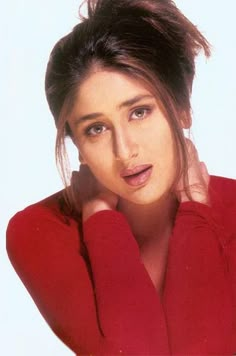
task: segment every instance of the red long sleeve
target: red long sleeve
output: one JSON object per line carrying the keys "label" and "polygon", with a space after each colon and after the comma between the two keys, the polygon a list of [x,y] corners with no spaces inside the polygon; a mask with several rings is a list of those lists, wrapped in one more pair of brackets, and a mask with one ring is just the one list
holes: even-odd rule
{"label": "red long sleeve", "polygon": [[70,225],[66,225],[49,209],[35,205],[16,215],[10,223],[8,230],[8,242],[7,247],[10,258],[17,272],[36,303],[39,309],[56,334],[75,352],[79,354],[142,355],[168,354],[168,342],[163,311],[157,294],[145,269],[140,260],[138,248],[124,217],[120,213],[105,211],[94,215],[86,223],[84,227],[84,238],[87,245],[92,269],[92,275],[95,286],[95,296],[93,292],[92,282],[85,263],[80,253],[79,239],[77,227],[74,221],[70,221]]}
{"label": "red long sleeve", "polygon": [[86,223],[84,229],[84,238],[88,249],[92,267],[99,318],[104,336],[110,340],[118,347],[115,354],[120,350],[126,355],[137,354],[147,355],[168,354],[169,352],[164,313],[157,293],[141,261],[138,246],[122,214],[112,211],[103,211],[92,216]]}
{"label": "red long sleeve", "polygon": [[233,355],[233,321],[235,317],[232,313],[232,294],[223,248],[224,232],[214,219],[211,208],[198,203],[189,202],[181,205],[178,213],[178,217],[170,243],[169,257],[166,281],[164,302],[170,338],[171,349],[173,354],[202,354]]}
{"label": "red long sleeve", "polygon": [[170,240],[167,268],[163,297],[161,301],[140,259],[138,246],[123,215],[114,211],[102,211],[90,217],[83,227],[83,237],[79,234],[77,222],[72,218],[67,218],[60,212],[57,195],[34,205],[15,215],[9,224],[7,235],[7,249],[11,262],[46,320],[57,335],[78,355],[141,355],[196,354],[201,355],[212,354],[232,355],[236,350],[236,181],[212,176],[210,184],[211,207],[191,202],[180,205]]}
{"label": "red long sleeve", "polygon": [[91,353],[100,347],[101,338],[98,326],[92,285],[85,262],[80,254],[80,247],[76,225],[72,220],[68,226],[63,222],[49,210],[39,206],[33,206],[17,214],[12,220],[9,225],[7,233],[7,248],[10,259],[13,265],[35,302],[40,311],[53,330],[75,353],[82,354],[88,350]]}

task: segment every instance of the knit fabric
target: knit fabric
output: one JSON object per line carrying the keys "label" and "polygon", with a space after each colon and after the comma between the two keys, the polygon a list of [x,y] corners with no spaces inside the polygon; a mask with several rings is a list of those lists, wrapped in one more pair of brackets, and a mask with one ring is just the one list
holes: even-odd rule
{"label": "knit fabric", "polygon": [[211,206],[194,202],[180,203],[170,241],[163,296],[159,296],[141,260],[137,243],[124,216],[118,211],[101,211],[90,217],[82,226],[83,236],[79,233],[78,222],[72,217],[65,217],[59,207],[58,200],[62,193],[58,193],[17,213],[10,221],[7,232],[7,250],[13,266],[34,300],[41,313],[57,336],[78,355],[205,355],[209,354],[222,355],[232,355],[236,350],[236,180],[211,176],[209,191]]}

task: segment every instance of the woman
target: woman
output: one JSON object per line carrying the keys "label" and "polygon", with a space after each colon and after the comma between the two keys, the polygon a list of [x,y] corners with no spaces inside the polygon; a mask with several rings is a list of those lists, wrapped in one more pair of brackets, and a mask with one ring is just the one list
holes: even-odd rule
{"label": "woman", "polygon": [[209,176],[204,163],[199,162],[197,152],[191,141],[185,139],[183,130],[191,126],[190,96],[194,74],[194,59],[202,48],[208,57],[210,52],[208,43],[196,27],[187,20],[170,0],[88,0],[88,19],[84,19],[72,32],[58,42],[51,53],[46,76],[46,91],[48,102],[57,126],[57,157],[62,169],[62,175],[66,181],[64,138],[70,136],[79,152],[80,170],[72,174],[71,183],[65,190],[27,208],[15,215],[9,224],[7,235],[7,249],[14,267],[35,301],[40,311],[56,334],[77,354],[112,355],[215,354],[232,355],[236,350],[235,304],[236,300],[235,268],[236,264],[235,249],[236,225],[234,217],[236,209],[236,181],[229,179]]}

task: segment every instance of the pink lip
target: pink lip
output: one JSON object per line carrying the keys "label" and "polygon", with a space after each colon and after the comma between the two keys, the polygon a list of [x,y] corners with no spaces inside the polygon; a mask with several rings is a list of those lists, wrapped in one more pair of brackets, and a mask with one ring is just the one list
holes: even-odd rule
{"label": "pink lip", "polygon": [[144,165],[137,166],[131,169],[126,169],[122,170],[120,174],[127,184],[133,186],[137,186],[145,184],[149,178],[152,172],[152,165],[149,164],[147,165],[148,164]]}

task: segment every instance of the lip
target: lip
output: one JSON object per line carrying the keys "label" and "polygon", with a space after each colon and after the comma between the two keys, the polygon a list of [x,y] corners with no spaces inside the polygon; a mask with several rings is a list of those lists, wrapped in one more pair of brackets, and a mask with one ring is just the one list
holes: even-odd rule
{"label": "lip", "polygon": [[127,168],[121,171],[120,175],[128,185],[133,186],[137,186],[144,185],[147,181],[151,175],[153,166],[149,164],[144,164],[146,165],[140,165],[133,168]]}

